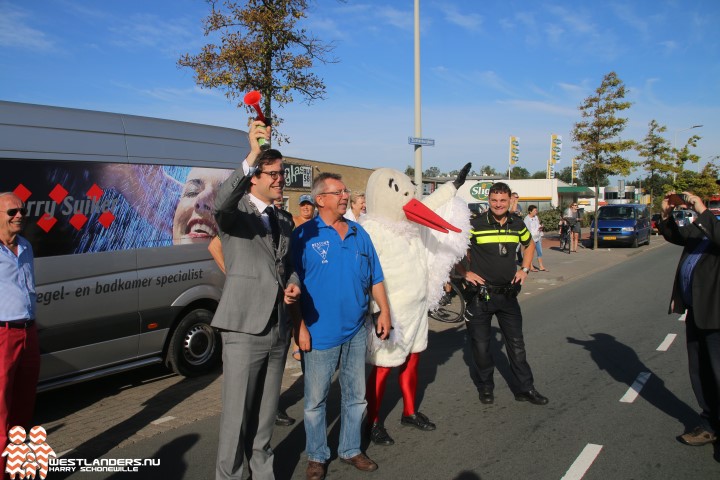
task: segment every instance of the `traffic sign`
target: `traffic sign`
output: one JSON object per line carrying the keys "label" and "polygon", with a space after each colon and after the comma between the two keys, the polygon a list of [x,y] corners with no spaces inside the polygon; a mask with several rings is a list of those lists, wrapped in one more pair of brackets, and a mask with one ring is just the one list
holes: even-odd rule
{"label": "traffic sign", "polygon": [[412,145],[429,146],[434,146],[436,140],[427,138],[412,137],[408,137],[408,143]]}

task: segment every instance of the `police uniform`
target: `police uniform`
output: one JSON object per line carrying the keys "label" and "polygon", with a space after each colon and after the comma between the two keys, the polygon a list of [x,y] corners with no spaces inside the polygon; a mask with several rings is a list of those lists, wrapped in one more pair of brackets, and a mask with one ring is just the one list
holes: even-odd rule
{"label": "police uniform", "polygon": [[471,239],[469,253],[469,270],[483,278],[486,282],[485,286],[478,286],[478,293],[469,301],[465,319],[471,346],[476,384],[480,393],[492,395],[494,387],[493,375],[495,367],[490,347],[492,337],[491,322],[493,315],[497,317],[511,368],[516,384],[513,389],[518,400],[517,394],[534,390],[534,381],[530,367],[527,362],[522,329],[522,315],[517,298],[521,285],[512,283],[517,270],[515,259],[516,248],[520,242],[526,247],[532,242],[532,237],[523,220],[517,216],[508,214],[506,222],[502,225],[488,212],[480,215],[471,220]]}

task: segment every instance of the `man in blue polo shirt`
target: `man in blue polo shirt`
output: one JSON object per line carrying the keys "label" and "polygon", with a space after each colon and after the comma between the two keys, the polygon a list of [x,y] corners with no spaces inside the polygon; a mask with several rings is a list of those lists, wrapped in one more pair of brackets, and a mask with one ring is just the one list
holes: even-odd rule
{"label": "man in blue polo shirt", "polygon": [[360,225],[343,217],[348,207],[349,192],[338,174],[323,173],[314,180],[311,195],[318,209],[318,216],[294,229],[291,245],[296,271],[302,283],[300,307],[302,319],[295,315],[295,341],[303,353],[304,371],[304,421],[306,433],[306,450],[308,457],[307,480],[322,480],[331,454],[327,444],[326,401],[333,374],[338,364],[340,369],[339,378],[342,394],[340,442],[337,453],[341,460],[363,471],[373,471],[379,467],[360,450],[362,417],[366,407],[365,392],[365,361],[366,335],[363,327],[371,295],[380,308],[375,334],[383,340],[388,337],[390,329],[389,307],[383,283],[383,274],[376,252],[368,235]]}
{"label": "man in blue polo shirt", "polygon": [[[0,193],[0,445],[4,448],[8,443],[8,429],[14,426],[20,426],[29,431],[36,398],[36,386],[39,374],[40,358],[37,329],[34,321],[36,297],[32,247],[26,239],[19,235],[24,226],[27,210],[20,198],[9,192]],[[6,457],[0,457],[0,472],[5,472]]]}

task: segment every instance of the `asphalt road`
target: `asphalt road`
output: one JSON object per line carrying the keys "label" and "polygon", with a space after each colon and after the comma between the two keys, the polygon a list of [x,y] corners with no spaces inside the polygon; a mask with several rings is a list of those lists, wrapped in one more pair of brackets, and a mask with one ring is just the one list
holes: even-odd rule
{"label": "asphalt road", "polygon": [[[421,358],[419,406],[439,426],[435,432],[421,432],[398,424],[403,404],[392,376],[381,413],[386,416],[386,426],[397,443],[390,447],[368,446],[367,452],[381,467],[373,474],[359,472],[333,458],[328,469],[328,479],[553,479],[568,478],[603,479],[638,479],[717,478],[720,473],[720,449],[711,447],[687,447],[674,438],[696,424],[696,407],[687,376],[683,321],[666,313],[671,282],[680,250],[671,245],[656,245],[638,255],[630,255],[617,265],[557,286],[549,279],[524,290],[522,299],[525,339],[537,389],[551,399],[544,408],[515,401],[509,387],[509,367],[497,335],[496,404],[481,405],[469,376],[469,354],[463,325],[433,324],[428,349]],[[219,417],[214,414],[122,446],[104,449],[105,458],[160,460],[160,466],[140,467],[137,473],[76,473],[69,478],[123,478],[213,479]],[[305,479],[304,434],[302,421],[290,428],[277,428],[274,439],[277,479]],[[298,377],[281,398],[291,416],[302,419],[302,380]],[[338,443],[339,389],[334,388],[329,402],[330,446],[334,452]],[[62,478],[66,476],[52,471],[48,478]],[[631,388],[638,381],[645,385]]]}

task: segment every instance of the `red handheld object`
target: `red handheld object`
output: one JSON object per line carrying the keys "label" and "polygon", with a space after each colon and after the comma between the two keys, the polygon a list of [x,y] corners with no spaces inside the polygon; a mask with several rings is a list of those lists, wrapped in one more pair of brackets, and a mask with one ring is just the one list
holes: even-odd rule
{"label": "red handheld object", "polygon": [[254,90],[249,92],[245,95],[243,100],[245,104],[254,107],[258,115],[257,119],[265,123],[266,119],[259,106],[259,103],[262,97],[259,91]]}

